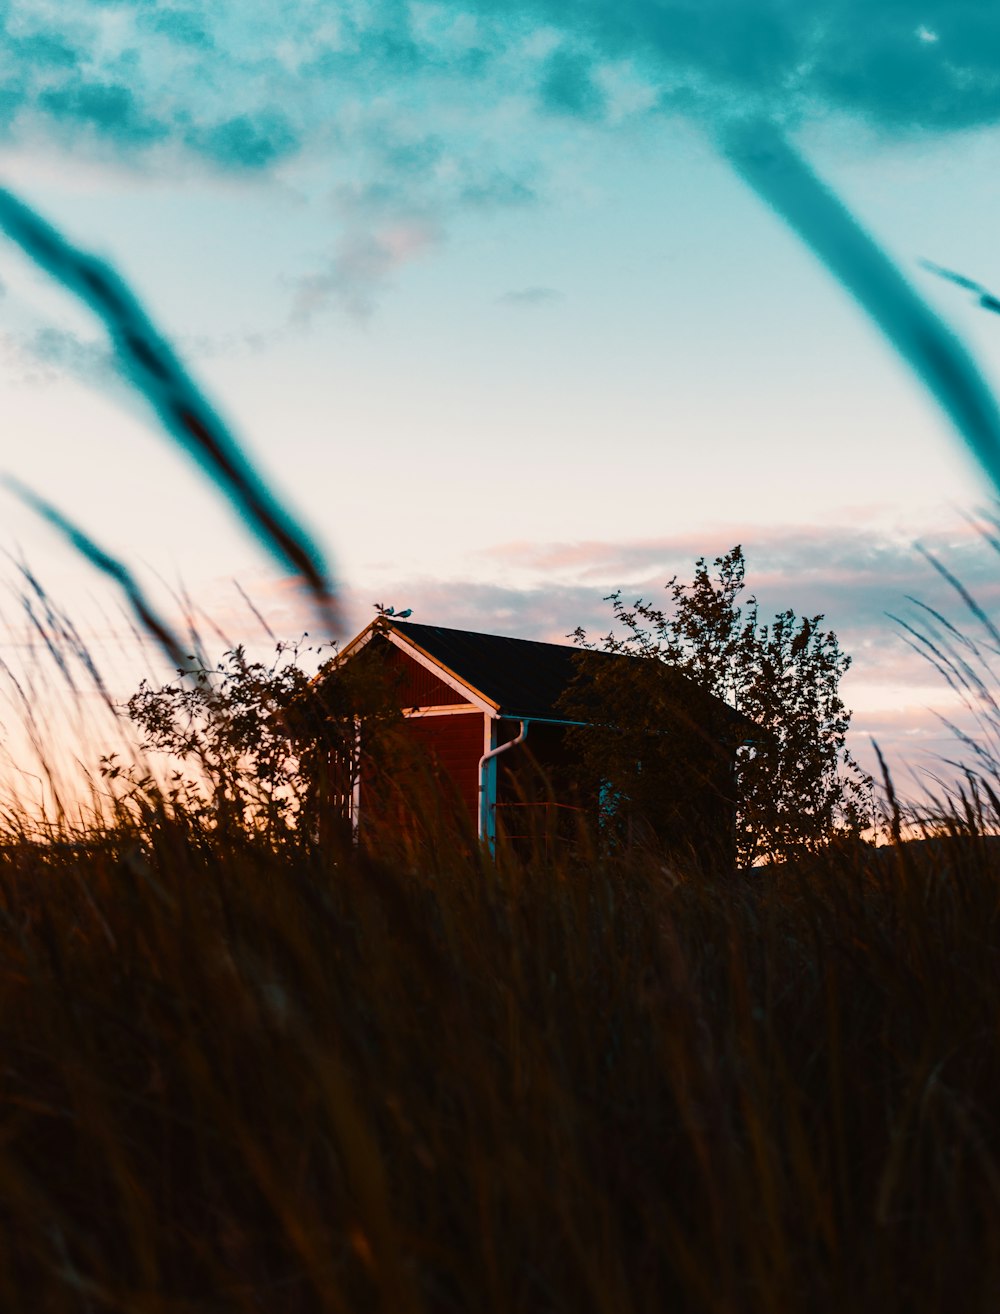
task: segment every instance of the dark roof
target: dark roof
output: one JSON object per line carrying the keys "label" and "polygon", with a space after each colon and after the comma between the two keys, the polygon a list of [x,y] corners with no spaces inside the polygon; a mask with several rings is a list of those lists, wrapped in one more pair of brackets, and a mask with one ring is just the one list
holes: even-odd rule
{"label": "dark roof", "polygon": [[577,673],[575,658],[580,650],[570,646],[407,622],[392,622],[392,628],[499,706],[503,715],[557,717],[556,701]]}
{"label": "dark roof", "polygon": [[[565,719],[555,703],[579,671],[579,657],[584,650],[573,646],[460,630],[409,622],[390,621],[390,627],[497,705],[502,716]],[[749,724],[741,715],[705,693],[679,672],[666,668],[664,674],[677,682],[679,694],[693,701],[707,699],[730,714],[733,720]],[[644,662],[648,659],[630,655],[593,652],[594,661],[621,662]]]}

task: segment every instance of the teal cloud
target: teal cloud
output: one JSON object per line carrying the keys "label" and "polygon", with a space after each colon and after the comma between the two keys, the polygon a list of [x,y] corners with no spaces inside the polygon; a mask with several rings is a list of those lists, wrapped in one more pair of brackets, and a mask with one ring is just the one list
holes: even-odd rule
{"label": "teal cloud", "polygon": [[224,169],[247,171],[262,171],[295,153],[301,144],[299,136],[288,119],[277,110],[265,110],[256,116],[247,113],[203,127],[193,127],[184,135],[184,143]]}
{"label": "teal cloud", "polygon": [[22,37],[14,36],[9,39],[8,50],[17,63],[42,70],[47,69],[75,69],[80,61],[80,52],[76,47],[59,34],[49,31],[41,31]]}
{"label": "teal cloud", "polygon": [[209,20],[206,13],[199,13],[196,8],[174,9],[166,9],[158,7],[149,13],[146,23],[149,31],[161,34],[176,44],[193,47],[204,52],[212,50],[216,46],[211,33]]}
{"label": "teal cloud", "polygon": [[550,58],[545,68],[539,90],[543,106],[549,111],[584,118],[599,117],[605,107],[605,97],[594,81],[590,62],[577,53],[559,50]]}
{"label": "teal cloud", "polygon": [[[266,177],[303,155],[328,166],[332,248],[298,279],[297,306],[303,315],[332,303],[369,314],[378,287],[405,262],[445,239],[457,214],[533,203],[543,193],[554,135],[578,121],[608,132],[624,118],[673,113],[694,119],[725,143],[735,124],[767,125],[787,135],[808,121],[833,117],[862,121],[884,137],[947,133],[1000,121],[1000,6],[976,0],[880,0],[574,0],[444,0],[429,5],[396,0],[208,0],[63,0],[52,10],[32,0],[9,0],[0,10],[0,137],[35,142],[40,136],[133,161]],[[632,79],[645,94],[624,98],[616,109],[615,78]],[[818,252],[826,238],[802,234]]]}
{"label": "teal cloud", "polygon": [[540,92],[547,106],[590,117],[595,102],[585,94],[588,61],[596,68],[605,60],[634,59],[658,87],[661,108],[713,119],[748,113],[763,114],[786,123],[835,115],[853,116],[886,133],[947,132],[995,123],[1000,117],[1000,7],[971,0],[932,0],[918,7],[906,0],[807,0],[578,0],[571,7],[559,0],[468,0],[471,10],[513,32],[526,23],[561,34],[563,41],[576,44],[575,56],[563,55],[544,74]]}
{"label": "teal cloud", "polygon": [[164,138],[169,132],[169,125],[152,117],[133,91],[126,85],[113,82],[98,82],[81,79],[67,82],[60,86],[42,91],[37,98],[39,109],[63,125],[69,123],[79,128],[90,128],[106,139],[111,139],[128,148],[149,145]]}
{"label": "teal cloud", "polygon": [[1000,115],[1000,7],[975,0],[930,0],[918,8],[902,0],[811,0],[575,0],[445,0],[433,8],[389,0],[332,0],[325,4],[294,0],[277,7],[255,0],[204,0],[177,4],[64,0],[54,12],[27,0],[12,0],[0,12],[0,119],[13,131],[40,119],[66,135],[94,136],[126,155],[165,142],[225,169],[269,170],[299,150],[335,135],[359,98],[431,113],[435,102],[462,89],[482,105],[527,92],[546,113],[592,120],[603,118],[609,101],[604,76],[609,65],[629,63],[649,82],[658,108],[712,120],[752,113],[786,124],[833,114],[860,118],[884,133],[943,132],[996,122]]}

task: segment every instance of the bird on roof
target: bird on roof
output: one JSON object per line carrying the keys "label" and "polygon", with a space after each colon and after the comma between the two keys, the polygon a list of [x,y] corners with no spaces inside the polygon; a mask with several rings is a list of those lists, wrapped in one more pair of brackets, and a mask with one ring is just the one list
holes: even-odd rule
{"label": "bird on roof", "polygon": [[412,608],[408,608],[395,614],[395,619],[408,619],[412,614]]}
{"label": "bird on roof", "polygon": [[393,606],[385,607],[380,603],[372,604],[380,616],[391,617],[395,614]]}

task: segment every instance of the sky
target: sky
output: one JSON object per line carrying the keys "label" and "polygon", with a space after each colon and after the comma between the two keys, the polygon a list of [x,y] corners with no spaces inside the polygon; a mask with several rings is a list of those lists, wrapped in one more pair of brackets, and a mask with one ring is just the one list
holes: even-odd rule
{"label": "sky", "polygon": [[[273,488],[325,553],[343,605],[343,639],[363,626],[381,601],[429,622],[560,641],[578,625],[606,630],[612,589],[654,598],[666,579],[741,542],[761,609],[822,613],[855,661],[843,685],[862,759],[874,734],[899,764],[930,763],[951,744],[938,719],[955,701],[939,674],[907,645],[899,620],[921,615],[915,599],[961,617],[961,601],[915,546],[925,544],[990,607],[1000,606],[995,553],[973,523],[992,507],[990,391],[1000,385],[1000,317],[920,262],[931,261],[1000,291],[1000,257],[991,222],[1000,202],[1000,10],[980,3],[747,0],[513,0],[410,5],[400,0],[177,3],[11,0],[0,6],[0,181],[75,244],[114,265]],[[233,580],[284,638],[320,624],[300,589],[157,421],[90,310],[0,236],[0,397],[8,438],[0,471],[34,489],[134,571],[168,615],[182,592],[229,638],[266,644]],[[845,286],[851,278],[763,192],[738,145],[778,140],[879,245],[987,399],[971,420],[881,306]],[[14,495],[4,494],[1,546],[72,612],[124,691],[143,666],[114,588]],[[11,565],[9,651],[23,647],[16,566]]]}

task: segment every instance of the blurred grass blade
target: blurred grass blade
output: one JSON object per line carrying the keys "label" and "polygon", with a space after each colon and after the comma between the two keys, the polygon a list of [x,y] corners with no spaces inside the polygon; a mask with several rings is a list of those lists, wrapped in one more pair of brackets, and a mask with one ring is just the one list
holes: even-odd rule
{"label": "blurred grass blade", "polygon": [[923,267],[939,277],[975,294],[979,306],[994,313],[1000,313],[1000,299],[981,284],[955,271],[948,269],[925,259],[920,262]]}
{"label": "blurred grass blade", "polygon": [[147,398],[168,433],[202,466],[268,550],[306,584],[325,621],[338,630],[334,591],[322,551],[285,507],[276,499],[216,410],[199,390],[165,339],[160,335],[128,286],[109,264],[72,246],[56,229],[9,191],[0,187],[0,228],[49,274],[78,297],[103,321],[116,349],[119,366],[135,388]]}
{"label": "blurred grass blade", "polygon": [[71,522],[57,509],[23,484],[9,476],[4,476],[3,483],[10,491],[56,529],[99,570],[111,578],[121,587],[141,625],[156,641],[176,668],[184,673],[190,666],[189,658],[170,627],[158,614],[127,567],[93,542],[86,533]]}
{"label": "blurred grass blade", "polygon": [[891,343],[937,399],[992,482],[1000,493],[1000,411],[993,395],[966,348],[906,282],[894,264],[773,125],[757,122],[729,128],[721,141],[726,156],[752,188],[792,227],[874,320]]}

